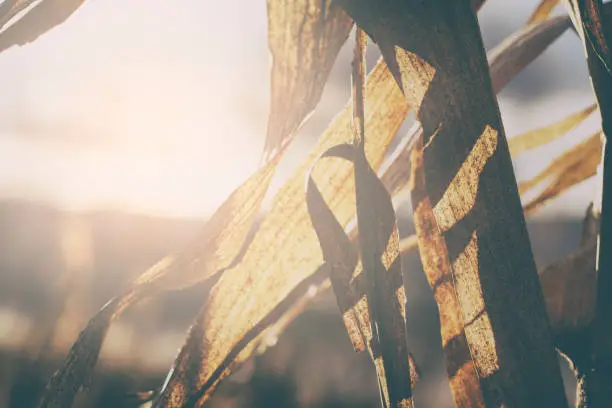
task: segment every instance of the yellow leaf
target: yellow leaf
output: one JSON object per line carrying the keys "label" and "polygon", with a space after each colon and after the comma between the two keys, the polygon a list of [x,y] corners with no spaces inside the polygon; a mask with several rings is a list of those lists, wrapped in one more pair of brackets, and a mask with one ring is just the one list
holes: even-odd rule
{"label": "yellow leaf", "polygon": [[352,20],[339,7],[333,6],[331,0],[267,0],[268,20],[268,41],[273,61],[271,76],[271,98],[266,141],[264,151],[264,159],[268,158],[288,142],[301,124],[314,109],[319,101],[326,81],[340,49],[346,41],[353,24]]}
{"label": "yellow leaf", "polygon": [[527,24],[535,24],[544,21],[549,17],[553,10],[558,4],[560,0],[542,0],[538,6],[531,15],[528,20]]}
{"label": "yellow leaf", "polygon": [[557,139],[562,136],[581,123],[593,112],[597,109],[597,104],[592,104],[586,108],[567,117],[559,121],[545,127],[533,130],[512,138],[508,142],[511,155],[514,158],[524,152],[541,146]]}
{"label": "yellow leaf", "polygon": [[[570,19],[565,16],[546,21],[532,26],[524,27],[495,47],[487,54],[489,62],[491,78],[494,92],[498,93],[501,89],[538,56],[570,26]],[[392,195],[395,196],[404,192],[410,177],[410,155],[415,142],[422,133],[422,126],[417,122],[404,137],[382,166],[382,179],[385,185]]]}
{"label": "yellow leaf", "polygon": [[[254,333],[277,320],[271,318],[287,297],[297,297],[296,292],[309,290],[310,283],[304,287],[299,286],[312,276],[323,262],[316,233],[312,227],[303,193],[305,179],[316,158],[332,146],[353,141],[352,116],[350,103],[321,136],[315,149],[299,167],[275,197],[269,211],[239,265],[226,271],[212,291],[194,325],[159,400],[160,406],[181,407],[186,401],[203,403],[219,380],[229,373],[231,367],[243,361],[255,350],[258,338]],[[378,135],[368,140],[365,147],[368,159],[374,168],[380,165],[390,143],[407,114],[408,107],[401,93],[383,62],[379,62],[369,75],[366,84],[365,132]],[[316,167],[313,174],[318,178],[321,192],[340,223],[344,226],[356,212],[351,193],[355,188],[349,163],[328,160]],[[321,274],[319,284],[330,275]]]}
{"label": "yellow leaf", "polygon": [[534,199],[524,206],[524,211],[528,214],[546,202],[552,199],[573,186],[595,175],[601,160],[602,144],[599,131],[584,141],[570,149],[554,160],[542,171],[537,175],[533,179],[519,183],[519,189],[521,196],[545,180],[549,179],[547,187]]}

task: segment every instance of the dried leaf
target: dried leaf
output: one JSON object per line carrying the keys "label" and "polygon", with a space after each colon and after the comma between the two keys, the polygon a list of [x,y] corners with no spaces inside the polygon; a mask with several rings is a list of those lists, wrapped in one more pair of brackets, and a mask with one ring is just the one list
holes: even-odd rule
{"label": "dried leaf", "polygon": [[518,136],[514,137],[509,140],[509,146],[510,152],[513,158],[528,150],[540,147],[557,139],[565,134],[584,121],[591,113],[597,109],[597,105],[593,104],[580,111],[566,117],[559,121],[545,127],[529,131]]}
{"label": "dried leaf", "polygon": [[39,406],[41,408],[70,406],[78,390],[90,376],[97,361],[99,352],[110,323],[127,307],[136,301],[163,291],[180,289],[209,278],[222,269],[229,267],[241,249],[242,245],[248,234],[269,185],[280,156],[279,155],[253,175],[229,197],[204,226],[202,234],[192,246],[172,257],[167,257],[134,280],[130,288],[110,302],[92,318],[71,349],[61,368],[54,374],[47,385],[47,389]]}
{"label": "dried leaf", "polygon": [[534,199],[527,204],[524,209],[526,213],[529,213],[573,186],[595,175],[601,159],[602,146],[601,137],[601,132],[598,132],[576,146],[575,146],[554,160],[542,171],[532,179],[519,184],[519,190],[522,195],[539,184],[546,179],[550,179],[550,181],[545,189]]}
{"label": "dried leaf", "polygon": [[[379,47],[391,71],[422,125],[424,138],[423,159],[426,197],[430,200],[433,224],[443,236],[448,251],[440,255],[451,260],[455,289],[467,343],[477,371],[484,401],[491,406],[568,406],[548,324],[546,310],[530,246],[503,127],[491,84],[479,27],[474,13],[467,1],[449,2],[440,0],[418,1],[395,1],[347,0],[339,3]],[[412,200],[413,209],[417,209],[421,202]],[[426,236],[420,249],[431,243]],[[464,390],[454,390],[455,397]],[[450,377],[455,375],[447,365]]]}
{"label": "dried leaf", "polygon": [[[362,301],[363,294],[355,290],[354,285],[351,285],[351,280],[358,265],[359,258],[356,249],[340,224],[324,200],[313,179],[309,175],[306,199],[311,220],[319,241],[324,261],[324,265],[329,271],[332,287],[350,339],[356,351],[360,352],[366,349],[366,341],[363,330],[369,330],[369,317]],[[327,157],[326,153],[322,157]],[[356,310],[359,305],[360,309]]]}
{"label": "dried leaf", "polygon": [[544,268],[540,273],[540,280],[547,306],[551,327],[557,333],[579,330],[591,322],[595,313],[596,285],[597,278],[595,265],[596,257],[596,236],[580,249],[559,261]]}
{"label": "dried leaf", "polygon": [[[83,4],[85,0],[42,0],[17,21],[0,33],[0,52],[4,51],[14,45],[22,46],[32,42],[48,31],[64,22]],[[18,13],[28,7],[33,1],[26,0],[15,3],[0,20],[2,26]]]}
{"label": "dried leaf", "polygon": [[559,3],[560,0],[542,0],[538,6],[531,15],[528,20],[528,24],[535,24],[544,21],[549,17],[553,10]]}
{"label": "dried leaf", "polygon": [[540,55],[571,26],[571,20],[566,16],[561,16],[547,20],[535,25],[529,25],[521,29],[513,35],[508,37],[493,50],[488,55],[491,73],[496,72],[494,77],[492,73],[492,79],[493,87],[496,92],[502,88],[531,62]]}
{"label": "dried leaf", "polygon": [[332,0],[267,0],[268,18],[268,40],[273,62],[271,74],[271,101],[267,136],[264,151],[265,159],[282,147],[294,134],[298,128],[319,102],[323,89],[340,48],[345,43],[353,24],[352,20],[338,7],[332,4]]}
{"label": "dried leaf", "polygon": [[379,384],[386,407],[413,407],[409,362],[405,333],[405,296],[401,278],[401,259],[399,255],[399,238],[390,196],[368,163],[363,151],[357,151],[354,159],[357,206],[357,218],[360,234],[359,238],[364,278],[366,282],[366,295],[371,324],[373,356],[377,369]]}
{"label": "dried leaf", "polygon": [[[589,208],[579,249],[566,257],[546,267],[539,271],[539,277],[548,312],[551,328],[556,333],[570,333],[584,327],[592,321],[595,312],[596,286],[596,270],[595,266],[596,254],[596,244],[599,221],[598,217]],[[400,253],[403,255],[413,251],[417,248],[418,239],[416,234],[405,238],[400,241]],[[436,265],[434,253],[423,258],[424,268],[434,267],[441,275],[445,269],[444,264]],[[422,233],[434,241],[437,235],[435,231],[427,230]],[[420,231],[419,225],[417,226],[417,235]],[[437,285],[435,293],[439,290]],[[533,214],[535,210],[528,215]]]}
{"label": "dried leaf", "polygon": [[[497,93],[511,80],[538,56],[556,39],[566,30],[569,24],[569,17],[565,16],[540,23],[534,26],[524,27],[511,36],[508,40],[501,43],[488,53],[491,79],[494,92]],[[403,138],[382,166],[382,181],[393,196],[399,195],[405,191],[410,175],[410,155],[415,142],[422,133],[421,123],[416,123]]]}
{"label": "dried leaf", "polygon": [[[365,155],[364,102],[363,86],[365,67],[365,43],[363,31],[357,28],[353,66],[353,123],[355,136],[353,145],[338,145],[325,152],[323,157],[341,157],[350,160],[354,165],[356,191],[357,223],[362,232],[359,239],[363,272],[359,275],[365,282],[365,298],[358,297],[350,281],[357,263],[357,258],[348,237],[325,202],[311,177],[308,182],[307,203],[312,222],[319,239],[325,262],[330,268],[332,283],[349,335],[356,349],[362,349],[366,343],[376,368],[382,404],[386,407],[412,406],[411,372],[406,340],[405,308],[405,298],[399,253],[399,241],[395,216],[390,196],[368,163]],[[367,307],[360,308],[364,298]]]}
{"label": "dried leaf", "polygon": [[[178,407],[196,397],[200,405],[207,399],[217,382],[231,370],[231,365],[239,363],[253,351],[257,338],[249,338],[249,333],[273,312],[294,291],[307,291],[310,286],[309,278],[323,262],[316,234],[312,227],[303,194],[304,180],[316,158],[332,146],[353,140],[350,103],[322,135],[316,148],[275,196],[270,210],[262,222],[256,235],[239,265],[226,271],[213,289],[191,331],[188,342],[179,355],[157,406]],[[379,62],[370,74],[366,83],[366,131],[376,132],[377,136],[366,143],[368,159],[374,168],[379,166],[394,135],[406,116],[408,107],[383,62]],[[330,161],[315,168],[315,177],[325,174],[326,182],[318,185],[341,225],[346,224],[355,212],[354,202],[349,195],[354,187],[349,163]],[[309,282],[305,287],[299,286],[304,282]]]}

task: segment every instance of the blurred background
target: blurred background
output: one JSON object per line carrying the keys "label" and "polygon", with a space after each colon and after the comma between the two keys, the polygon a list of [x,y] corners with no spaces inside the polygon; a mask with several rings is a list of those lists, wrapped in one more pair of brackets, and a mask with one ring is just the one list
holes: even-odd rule
{"label": "blurred background", "polygon": [[[265,1],[223,2],[187,0],[166,1],[156,0],[88,0],[69,20],[26,47],[9,49],[0,56],[0,215],[0,407],[31,407],[88,318],[129,281],[164,256],[186,245],[226,196],[257,168],[264,140],[268,108],[269,60]],[[294,322],[270,351],[250,361],[218,389],[210,407],[372,407],[379,403],[375,377],[367,356],[353,353],[332,295],[328,293]],[[133,393],[160,387],[207,289],[198,287],[137,305],[113,325],[106,340],[92,389],[76,403],[83,407],[137,407]],[[498,95],[508,137],[554,122],[589,105],[593,101],[583,50],[577,36],[570,30]],[[403,260],[411,275],[409,321],[411,348],[423,373],[415,397],[420,406],[451,407],[450,393],[445,379],[436,308],[415,254]],[[590,179],[548,204],[528,221],[537,264],[543,266],[564,256],[578,246],[581,219],[596,190],[595,180]],[[350,96],[350,45],[341,52],[318,109],[302,131],[283,162],[273,185],[279,186]],[[489,0],[479,15],[486,47],[490,48],[521,27],[537,4],[537,0]],[[515,164],[518,180],[531,178],[555,156],[593,133],[598,127],[597,114],[554,144],[523,154]],[[409,202],[400,202],[398,209],[401,235],[411,234]],[[379,57],[375,47],[370,47],[368,57],[370,68]],[[573,399],[573,384],[567,374],[568,395]]]}

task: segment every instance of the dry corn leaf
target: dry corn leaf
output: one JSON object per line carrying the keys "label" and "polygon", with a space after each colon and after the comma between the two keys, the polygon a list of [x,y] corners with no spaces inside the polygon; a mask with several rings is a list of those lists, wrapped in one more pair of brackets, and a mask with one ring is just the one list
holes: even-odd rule
{"label": "dry corn leaf", "polygon": [[[317,235],[325,264],[330,273],[331,284],[349,336],[355,350],[359,352],[365,350],[368,339],[371,339],[370,323],[365,298],[362,302],[363,293],[359,293],[351,283],[351,279],[358,265],[359,257],[350,239],[325,202],[313,179],[309,173],[306,194],[306,199],[309,213],[313,227]],[[366,37],[362,30],[357,29],[354,52],[352,84],[353,120],[354,143],[362,143],[364,134],[364,118],[363,91],[365,72],[365,55]],[[313,166],[322,158],[333,156],[331,152],[337,147],[332,147],[317,160]]]}
{"label": "dry corn leaf", "polygon": [[547,19],[550,15],[555,7],[559,4],[560,0],[542,0],[534,11],[530,16],[528,20],[527,24],[535,24],[543,21]]}
{"label": "dry corn leaf", "polygon": [[[450,260],[465,338],[478,373],[478,379],[485,403],[494,406],[567,406],[561,375],[553,348],[553,340],[548,325],[546,310],[534,263],[500,115],[494,96],[477,19],[468,2],[446,2],[442,0],[416,1],[347,1],[340,3],[377,44],[409,103],[414,108],[423,127],[424,142],[423,163],[426,197],[430,200],[429,219],[442,235],[447,249],[441,256]],[[452,345],[446,344],[445,353],[452,354]],[[412,204],[415,211],[422,202],[413,200]],[[425,236],[420,249],[431,242]],[[454,393],[456,399],[464,390],[456,389]],[[440,304],[441,316],[448,305]],[[450,378],[455,375],[447,364]]]}
{"label": "dry corn leaf", "polygon": [[268,20],[268,41],[273,63],[271,74],[271,101],[267,135],[264,151],[265,159],[282,147],[294,134],[306,117],[314,110],[320,99],[323,89],[340,48],[345,43],[353,24],[352,20],[338,7],[332,4],[332,0],[267,0]]}
{"label": "dry corn leaf", "polygon": [[597,109],[597,104],[592,104],[586,108],[550,125],[524,133],[509,140],[509,147],[511,155],[514,158],[526,151],[542,146],[555,140],[562,136],[583,122],[591,113]]}
{"label": "dry corn leaf", "polygon": [[[541,49],[545,48],[546,41],[552,42],[555,37],[554,35],[549,35],[548,30],[555,31],[561,23],[547,24],[540,25],[542,29],[523,29],[524,36],[514,36],[516,43],[504,43],[502,47],[503,51],[493,54],[500,63],[496,64],[497,69],[492,70],[492,77],[494,79],[503,73],[510,75],[515,75],[537,55],[533,52],[529,52],[528,48],[536,46]],[[312,266],[313,270],[316,268],[316,272],[302,282],[309,284],[300,289],[305,292],[307,287],[312,291],[318,286],[320,290],[330,285],[329,282],[325,279],[328,269],[321,267]],[[245,360],[252,352],[254,347],[246,347],[245,344],[257,344],[261,338],[254,335],[248,336],[248,341],[244,341],[234,348],[239,350],[243,347],[245,347],[243,351],[236,359],[236,363]],[[286,308],[290,310],[289,315],[294,316],[302,306],[294,308],[290,306],[292,302],[283,302]],[[358,341],[359,336],[351,336],[355,347],[358,349],[364,348],[363,344]],[[270,326],[267,330],[275,334],[279,334],[279,328]],[[513,70],[504,69],[504,64],[509,64],[515,67]],[[263,330],[261,324],[256,325],[258,330],[252,330],[251,333]],[[266,317],[275,316],[281,316],[276,308],[276,313],[271,313]],[[228,360],[227,358],[221,366],[226,367],[230,367]],[[386,71],[386,67],[379,64],[375,70],[381,69]],[[210,382],[201,388],[205,389],[207,385],[212,390],[213,386]],[[494,83],[503,84],[508,80],[503,81],[494,81]],[[387,81],[394,81],[386,72],[387,77]],[[187,356],[183,356],[184,361],[188,360]],[[291,293],[303,293],[298,290]],[[312,297],[304,296],[306,300]],[[413,240],[410,244],[414,245],[415,241]],[[230,370],[222,372],[225,374]],[[522,52],[516,52],[517,49]],[[397,159],[394,163],[398,163]]]}
{"label": "dry corn leaf", "polygon": [[[166,258],[136,279],[132,287],[97,315],[71,350],[68,359],[78,363],[65,365],[51,379],[40,407],[52,406],[59,401],[64,404],[72,400],[81,383],[79,379],[89,377],[94,366],[107,329],[111,322],[120,312],[111,310],[114,305],[122,304],[125,308],[134,301],[161,291],[178,289],[195,284],[230,266],[240,251],[267,190],[279,159],[290,137],[317,103],[329,71],[353,24],[344,12],[326,2],[295,2],[283,2],[284,8],[278,8],[278,2],[269,2],[270,23],[269,32],[270,46],[276,61],[273,68],[272,91],[274,96],[273,109],[302,102],[308,97],[308,109],[295,112],[294,118],[295,122],[290,129],[285,129],[278,120],[270,123],[269,131],[277,133],[284,143],[266,154],[267,163],[228,198],[208,222],[201,237],[193,245],[175,256]],[[295,93],[290,95],[286,94],[287,89],[294,89]],[[87,335],[89,329],[98,335]],[[88,347],[97,352],[87,353]],[[298,14],[307,10],[306,15]]]}
{"label": "dry corn leaf", "polygon": [[389,194],[366,161],[359,147],[340,145],[329,150],[321,157],[341,157],[354,163],[357,192],[357,218],[360,229],[360,250],[364,273],[358,273],[355,279],[351,281],[358,259],[353,245],[318,190],[313,179],[309,178],[307,193],[308,206],[313,225],[319,239],[325,262],[329,269],[333,288],[352,342],[359,351],[366,344],[376,367],[384,407],[412,406],[411,375],[410,358],[407,348],[405,318],[405,299],[399,252],[399,242],[395,217]]}
{"label": "dry corn leaf", "polygon": [[[348,237],[325,202],[311,177],[308,182],[307,199],[309,214],[318,237],[325,262],[329,265],[333,288],[350,337],[356,349],[361,349],[366,343],[376,369],[382,405],[386,407],[412,406],[411,371],[407,346],[405,316],[405,297],[399,252],[399,237],[393,208],[389,194],[370,166],[365,155],[364,102],[363,86],[365,67],[364,55],[365,37],[362,30],[357,29],[353,65],[353,123],[355,136],[353,145],[338,145],[327,151],[322,157],[340,157],[353,162],[356,193],[357,224],[361,232],[359,242],[363,271],[359,276],[364,280],[365,298],[355,296],[355,285],[351,285],[351,279],[358,260]],[[361,307],[364,300],[366,307]]]}
{"label": "dry corn leaf", "polygon": [[413,405],[409,362],[406,337],[405,314],[405,294],[402,282],[401,261],[399,254],[399,237],[393,208],[389,194],[368,163],[363,151],[356,150],[354,156],[357,211],[357,219],[363,271],[362,275],[366,283],[365,290],[370,319],[370,330],[372,334],[371,347],[385,407],[409,407]]}
{"label": "dry corn leaf", "polygon": [[[226,271],[213,289],[191,331],[190,341],[198,345],[201,355],[191,355],[187,352],[181,352],[160,399],[160,406],[179,407],[193,395],[201,396],[199,403],[204,403],[216,382],[211,379],[219,374],[218,370],[229,355],[237,355],[237,363],[250,354],[252,342],[244,346],[242,339],[287,297],[312,275],[323,262],[316,234],[312,228],[304,196],[304,180],[315,159],[332,146],[352,141],[351,111],[350,103],[322,135],[317,146],[276,195],[269,211],[239,265]],[[379,166],[393,137],[406,116],[408,107],[383,62],[379,62],[367,78],[366,89],[369,97],[366,103],[366,131],[376,132],[377,136],[366,143],[368,158],[374,167]],[[354,185],[349,164],[331,161],[317,167],[315,175],[325,175],[326,182],[320,184],[321,191],[341,224],[347,223],[354,213],[354,205],[350,195]],[[195,367],[191,373],[181,368],[186,366],[188,361]]]}
{"label": "dry corn leaf", "polygon": [[[85,0],[42,0],[32,8],[18,20],[0,33],[0,53],[14,45],[22,46],[32,42],[48,31],[64,22],[83,4]],[[6,9],[6,13],[0,19],[1,26],[4,26],[8,21],[30,5],[34,1],[25,0],[15,2],[10,2],[11,7]]]}
{"label": "dry corn leaf", "polygon": [[[597,229],[599,220],[589,213],[591,219],[585,220],[585,225],[592,230],[584,231],[580,248],[566,257],[545,267],[538,272],[548,312],[551,328],[556,334],[572,332],[585,326],[593,320],[595,310],[596,272],[595,266]],[[400,254],[406,254],[417,249],[418,240],[416,234],[406,237],[400,241]]]}
{"label": "dry corn leaf", "polygon": [[[489,51],[488,56],[492,86],[496,94],[519,73],[536,58],[566,30],[570,24],[569,17],[565,16],[545,21],[535,25],[522,28],[510,37]],[[422,133],[421,123],[416,123],[404,137],[382,166],[382,180],[393,197],[404,192],[410,177],[410,155],[415,142]]]}
{"label": "dry corn leaf", "polygon": [[[510,75],[515,75],[537,55],[533,52],[529,52],[528,48],[536,46],[541,49],[545,48],[546,41],[552,42],[555,36],[550,34],[546,31],[554,31],[558,28],[560,23],[548,24],[541,25],[541,29],[521,30],[525,33],[523,37],[519,36],[514,36],[516,43],[504,43],[502,47],[504,51],[494,54],[500,63],[496,64],[497,70],[492,70],[492,77],[495,78],[503,73],[510,73]],[[309,282],[308,288],[314,289],[319,284],[325,286],[330,284],[325,279],[325,269],[318,268],[314,274],[303,282]],[[243,359],[249,356],[253,349],[247,347],[241,355]],[[351,336],[355,347],[359,349],[364,347],[352,336]],[[509,70],[503,70],[504,64],[514,65],[515,69]],[[271,332],[278,333],[278,328],[269,328]],[[252,344],[257,343],[254,336],[250,340]],[[387,70],[385,66],[380,67],[380,64],[377,69]],[[388,76],[387,80],[392,82],[392,78]],[[498,81],[497,83],[504,83],[508,81]],[[517,49],[523,52],[516,52]],[[317,267],[313,265],[313,270]],[[291,315],[295,315],[295,310]],[[230,366],[228,365],[226,359],[226,366]],[[520,43],[520,46],[515,45]],[[289,305],[292,303],[285,303]]]}
{"label": "dry corn leaf", "polygon": [[602,146],[601,137],[601,132],[597,132],[586,140],[573,147],[555,159],[542,171],[532,179],[519,183],[519,189],[521,196],[545,180],[550,179],[547,186],[537,197],[526,204],[524,209],[526,213],[529,213],[573,186],[595,175],[601,159]]}
{"label": "dry corn leaf", "polygon": [[[571,22],[568,16],[559,16],[541,22],[537,24],[525,26],[512,35],[508,37],[496,47],[488,53],[488,57],[491,73],[498,72],[494,77],[492,74],[492,81],[493,87],[496,92],[502,88],[531,62],[540,55],[571,26]],[[508,58],[514,63],[508,63]]]}

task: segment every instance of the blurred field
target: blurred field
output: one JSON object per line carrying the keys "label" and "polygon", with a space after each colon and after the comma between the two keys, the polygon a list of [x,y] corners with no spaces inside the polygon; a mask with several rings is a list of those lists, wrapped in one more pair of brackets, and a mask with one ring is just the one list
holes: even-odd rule
{"label": "blurred field", "polygon": [[[16,201],[0,202],[0,271],[0,407],[33,407],[48,377],[59,365],[64,355],[90,316],[130,279],[167,254],[187,243],[197,232],[201,224],[200,220],[156,218],[117,212],[74,213],[61,211],[48,206]],[[247,364],[220,387],[209,406],[216,407],[370,407],[378,404],[378,393],[373,370],[366,355],[357,355],[352,350],[331,293],[327,293],[294,323],[273,347]],[[137,407],[133,392],[151,390],[161,385],[189,326],[208,288],[201,285],[179,293],[170,293],[153,302],[145,302],[128,313],[112,326],[90,391],[79,398],[79,407]],[[410,275],[408,323],[410,332],[409,343],[422,371],[422,378],[416,390],[416,399],[423,406],[450,407],[450,393],[445,379],[435,306],[415,255],[403,259]],[[553,221],[533,221],[529,226],[537,262],[541,267],[577,247],[580,231],[580,219],[565,219]],[[403,219],[399,226],[403,235],[412,233],[412,225]],[[568,384],[569,395],[573,397],[573,386]]]}

